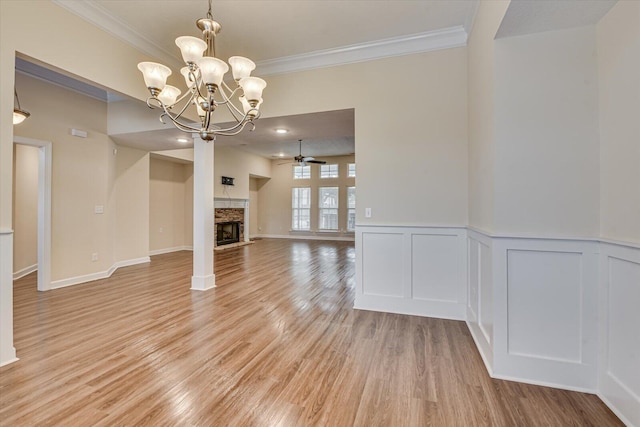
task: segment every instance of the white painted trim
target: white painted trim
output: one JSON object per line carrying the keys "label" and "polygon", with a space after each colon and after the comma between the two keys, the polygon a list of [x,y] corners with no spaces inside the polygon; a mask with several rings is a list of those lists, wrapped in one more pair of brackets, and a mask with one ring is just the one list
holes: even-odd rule
{"label": "white painted trim", "polygon": [[151,262],[149,257],[142,257],[128,260],[124,260],[116,262],[106,271],[99,272],[53,281],[51,289],[57,289],[102,279],[109,278],[118,268]]}
{"label": "white painted trim", "polygon": [[150,261],[150,256],[145,256],[147,257],[143,257],[132,259],[119,261],[115,262],[112,268],[115,267],[114,271],[119,268],[124,267],[140,264],[149,263]]}
{"label": "white painted trim", "polygon": [[215,282],[215,274],[211,274],[206,276],[192,276],[191,290],[201,291],[205,291],[216,287]]}
{"label": "white painted trim", "polygon": [[[493,374],[492,360],[493,360],[492,348],[487,341],[486,346],[481,342],[485,340],[484,334],[480,329],[478,325],[467,320],[466,323],[468,328],[471,334],[473,340],[490,377],[495,378]],[[490,354],[485,354],[485,351],[490,352]]]}
{"label": "white painted trim", "polygon": [[167,51],[163,48],[129,26],[121,20],[114,16],[101,6],[94,2],[71,0],[51,0],[56,4],[60,6],[97,27],[118,38],[128,44],[153,57],[165,62],[165,65],[178,70],[185,64],[179,58],[172,53]]}
{"label": "white painted trim", "polygon": [[39,291],[46,291],[52,289],[51,276],[51,203],[52,181],[52,142],[16,136],[14,136],[14,143],[36,147],[38,148],[38,185],[37,228],[37,248],[38,268],[37,287]]}
{"label": "white painted trim", "polygon": [[517,382],[521,383],[553,388],[559,389],[579,392],[592,394],[596,394],[597,391],[596,388],[588,388],[557,383],[545,381],[541,381],[533,380],[525,378],[509,376],[509,375],[494,374],[490,376],[495,379]]}
{"label": "white painted trim", "polygon": [[[328,49],[290,56],[261,61],[257,62],[257,74],[263,76],[295,72],[360,62],[396,56],[420,53],[443,49],[466,46],[467,32],[462,25],[437,30]],[[72,0],[52,0],[56,4],[143,52],[165,62],[170,68],[179,69],[184,65],[179,59],[176,52],[169,52],[110,13],[97,3]],[[465,25],[469,25],[472,18],[467,17]]]}
{"label": "white painted trim", "polygon": [[11,235],[13,234],[13,230],[9,229],[3,229],[5,230],[0,230],[0,235]]}
{"label": "white painted trim", "polygon": [[407,299],[399,297],[395,297],[372,295],[359,295],[354,305],[354,309],[418,316],[452,320],[465,320],[466,316],[464,308],[466,308],[455,302],[429,300]]}
{"label": "white painted trim", "polygon": [[596,394],[605,404],[626,426],[630,427],[634,426],[628,418],[602,393],[599,390]]}
{"label": "white painted trim", "polygon": [[219,198],[215,197],[214,200],[214,209],[247,209],[249,205],[249,199],[223,198]]}
{"label": "white painted trim", "polygon": [[153,256],[158,255],[175,252],[182,251],[193,251],[193,247],[191,246],[177,246],[179,247],[174,247],[155,250],[153,250],[149,251],[149,256]]}
{"label": "white painted trim", "polygon": [[390,57],[420,53],[443,49],[467,46],[467,33],[461,25],[438,30],[356,44],[267,60],[257,62],[257,75],[265,76],[303,71],[367,61]]}
{"label": "white painted trim", "polygon": [[17,280],[38,270],[38,265],[37,263],[30,266],[28,266],[24,268],[13,273],[13,280]]}
{"label": "white painted trim", "polygon": [[336,241],[348,241],[352,242],[355,241],[355,237],[343,237],[339,236],[323,235],[319,236],[311,235],[287,235],[265,234],[258,234],[251,237],[254,238],[261,238],[284,239],[311,240]]}
{"label": "white painted trim", "polygon": [[[17,361],[20,360],[19,358],[15,357],[11,359],[10,359],[0,362],[0,367],[2,367],[8,365]],[[15,348],[14,351],[15,353]]]}

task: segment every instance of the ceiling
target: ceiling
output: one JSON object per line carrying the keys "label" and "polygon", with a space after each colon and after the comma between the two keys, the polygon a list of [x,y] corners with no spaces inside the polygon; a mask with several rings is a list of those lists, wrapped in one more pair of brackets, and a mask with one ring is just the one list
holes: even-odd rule
{"label": "ceiling", "polygon": [[[257,62],[256,75],[265,75],[429,50],[464,45],[472,24],[478,0],[213,0],[213,14],[223,27],[218,39],[216,56],[225,59],[233,55],[247,56]],[[120,0],[52,0],[57,4],[174,68],[174,72],[183,64],[174,41],[180,35],[200,36],[194,20],[207,15],[207,0],[124,1]],[[303,154],[317,157],[350,154],[354,152],[353,109],[332,112],[263,119],[258,120],[255,132],[245,132],[232,138],[219,136],[216,145],[231,146],[269,158],[283,154],[288,157],[298,154],[298,139],[303,139]],[[512,0],[499,30],[498,38],[596,23],[617,0]],[[189,147],[175,140],[185,134],[168,125],[166,129],[111,135],[117,143],[151,151]],[[76,86],[63,71],[58,81],[55,73],[35,69],[26,62],[16,64],[21,71],[109,102],[114,100],[114,95]],[[281,136],[273,131],[277,127],[289,129],[290,133]],[[440,34],[444,44],[431,43]],[[141,101],[140,108],[148,108]]]}
{"label": "ceiling", "polygon": [[[255,131],[244,130],[241,134],[231,137],[217,136],[215,146],[232,147],[267,158],[291,158],[299,153],[299,146],[298,139],[303,139],[302,150],[304,155],[317,157],[346,155],[355,153],[354,126],[354,109],[343,110],[260,119],[256,123]],[[151,151],[156,151],[172,149],[189,148],[193,146],[193,142],[185,143],[178,142],[178,138],[183,138],[188,135],[176,129],[158,130],[112,135],[112,139],[118,144]],[[285,129],[289,132],[285,134],[277,133],[275,129]]]}

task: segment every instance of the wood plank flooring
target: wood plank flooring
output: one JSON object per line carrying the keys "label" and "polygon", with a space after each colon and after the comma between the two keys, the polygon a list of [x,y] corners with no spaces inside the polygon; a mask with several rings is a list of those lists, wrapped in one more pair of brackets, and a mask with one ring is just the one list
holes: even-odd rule
{"label": "wood plank flooring", "polygon": [[353,310],[355,249],[351,242],[259,240],[256,244],[215,253],[217,288],[204,292],[190,291],[191,252],[180,252],[152,257],[151,263],[120,269],[109,279],[38,294],[35,273],[15,282],[15,342],[20,361],[0,369],[0,426],[316,426],[613,426],[622,424],[596,396],[496,380],[488,376],[464,322],[442,320]]}

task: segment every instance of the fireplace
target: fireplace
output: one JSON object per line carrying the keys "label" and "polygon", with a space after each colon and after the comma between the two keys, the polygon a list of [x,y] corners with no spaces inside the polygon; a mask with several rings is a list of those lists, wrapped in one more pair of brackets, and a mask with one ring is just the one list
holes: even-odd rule
{"label": "fireplace", "polygon": [[217,246],[228,245],[226,244],[236,243],[240,241],[240,222],[236,221],[232,221],[230,222],[222,222],[216,223],[216,242]]}

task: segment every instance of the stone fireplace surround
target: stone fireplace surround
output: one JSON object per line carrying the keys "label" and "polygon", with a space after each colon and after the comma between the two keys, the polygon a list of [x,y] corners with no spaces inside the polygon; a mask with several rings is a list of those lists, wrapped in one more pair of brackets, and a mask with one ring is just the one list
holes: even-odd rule
{"label": "stone fireplace surround", "polygon": [[[215,218],[214,223],[229,222],[235,221],[239,222],[239,241],[242,242],[249,241],[249,232],[248,228],[249,222],[249,201],[245,199],[214,198],[214,202]],[[217,246],[217,231],[215,226],[214,231],[214,246]]]}

